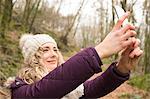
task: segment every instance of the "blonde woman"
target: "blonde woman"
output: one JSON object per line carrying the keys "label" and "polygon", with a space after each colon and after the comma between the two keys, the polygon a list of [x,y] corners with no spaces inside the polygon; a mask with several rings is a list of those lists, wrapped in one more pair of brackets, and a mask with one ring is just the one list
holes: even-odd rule
{"label": "blonde woman", "polygon": [[[135,66],[138,59],[142,52],[139,47],[139,41],[134,38],[130,39],[131,36],[135,36],[136,32],[134,31],[135,27],[130,25],[121,28],[121,25],[126,18],[127,18],[129,14],[127,12],[114,27],[111,33],[108,34],[104,41],[97,45],[95,48],[91,47],[84,50],[75,55],[65,62],[64,62],[61,54],[58,49],[57,44],[53,38],[46,34],[39,34],[35,35],[27,34],[22,36],[20,40],[20,47],[21,47],[24,59],[24,65],[13,82],[12,82],[10,86],[11,92],[11,99],[26,98],[24,99],[33,98],[62,98],[66,99],[87,98],[98,98],[103,96],[109,93],[115,89],[119,86],[125,81],[129,78],[130,70]],[[119,52],[123,49],[122,55],[119,61],[112,63],[109,67],[104,73],[93,80],[87,81],[91,76],[102,71],[101,68],[102,63],[101,59],[111,56],[111,55]]]}

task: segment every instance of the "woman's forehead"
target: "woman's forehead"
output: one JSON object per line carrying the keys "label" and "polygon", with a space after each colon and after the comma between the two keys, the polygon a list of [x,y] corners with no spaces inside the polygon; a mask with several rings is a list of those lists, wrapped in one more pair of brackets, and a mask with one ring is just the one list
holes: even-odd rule
{"label": "woman's forehead", "polygon": [[53,43],[46,43],[44,44],[40,47],[45,48],[51,48],[56,47],[57,49],[57,46]]}

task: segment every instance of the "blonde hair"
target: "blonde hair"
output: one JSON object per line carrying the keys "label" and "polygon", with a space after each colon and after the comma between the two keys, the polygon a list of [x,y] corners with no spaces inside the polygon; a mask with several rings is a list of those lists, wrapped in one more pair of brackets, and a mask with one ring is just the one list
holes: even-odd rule
{"label": "blonde hair", "polygon": [[[20,71],[19,70],[18,77],[20,78],[25,82],[28,84],[31,84],[38,81],[48,74],[50,71],[47,70],[47,67],[46,69],[44,65],[43,67],[39,61],[39,59],[40,59],[43,52],[41,46],[32,58],[31,57],[31,61],[30,63],[26,62],[28,63],[24,63],[24,65]],[[58,66],[62,64],[63,63],[64,63],[63,57],[60,51],[59,50],[56,52],[58,55]]]}
{"label": "blonde hair", "polygon": [[[41,65],[40,61],[39,63],[39,59],[40,59],[43,52],[41,47],[40,46],[45,43],[49,42],[54,43],[57,47],[57,45],[54,39],[48,35],[46,34],[39,34],[35,35],[25,34],[27,35],[23,35],[20,41],[20,46],[22,50],[23,53],[22,53],[24,57],[24,63],[18,73],[17,72],[17,77],[21,78],[25,83],[30,84],[31,84],[40,80],[46,75],[51,71],[48,71],[46,67]],[[15,77],[9,77],[5,83],[4,82],[4,87],[0,88],[0,99],[10,99],[11,97],[11,92],[10,85],[15,81]],[[57,49],[58,59],[58,66],[62,64],[63,63],[64,63],[63,57],[60,51],[58,50]],[[32,50],[31,49],[30,46],[31,47],[32,47],[34,46],[35,48],[32,53],[34,53],[34,55],[33,55],[30,53],[31,54],[30,56],[32,57],[26,57],[28,54],[26,56],[26,52],[30,52]],[[27,40],[32,41],[32,44],[31,42],[27,42]],[[27,50],[29,47],[30,48],[30,49],[30,50]],[[25,60],[27,59],[28,61]],[[6,89],[7,91],[4,90]],[[34,52],[35,50],[35,54]],[[25,43],[26,42],[28,43]]]}
{"label": "blonde hair", "polygon": [[[18,77],[22,79],[25,83],[30,84],[34,83],[40,80],[51,71],[48,71],[45,67],[40,64],[39,60],[42,54],[42,51],[40,47],[39,49],[32,58],[31,60],[33,60],[29,63],[30,62],[25,62],[22,66],[22,67],[17,74]],[[1,88],[0,86],[0,99],[11,99],[11,94],[10,85],[15,81],[15,77],[9,77],[5,83],[4,84],[5,87],[3,87]],[[64,63],[63,57],[60,51],[59,50],[56,52],[58,55],[58,66],[59,66],[63,63]]]}

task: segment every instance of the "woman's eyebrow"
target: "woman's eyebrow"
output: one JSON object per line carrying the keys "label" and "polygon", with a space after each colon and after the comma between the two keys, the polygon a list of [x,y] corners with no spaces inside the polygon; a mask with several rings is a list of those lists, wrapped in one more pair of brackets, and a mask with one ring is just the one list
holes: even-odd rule
{"label": "woman's eyebrow", "polygon": [[46,47],[42,47],[45,48],[51,48],[48,46],[44,46]]}
{"label": "woman's eyebrow", "polygon": [[[48,46],[46,46],[42,48],[46,49],[50,49],[50,47]],[[53,49],[57,49],[56,45],[55,47],[54,45]]]}

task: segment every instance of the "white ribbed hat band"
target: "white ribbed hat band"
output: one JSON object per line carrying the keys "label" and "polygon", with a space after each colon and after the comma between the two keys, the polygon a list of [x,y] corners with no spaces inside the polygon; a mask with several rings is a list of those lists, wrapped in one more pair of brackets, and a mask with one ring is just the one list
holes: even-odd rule
{"label": "white ribbed hat band", "polygon": [[30,60],[35,53],[36,53],[40,46],[41,46],[46,43],[54,43],[57,47],[57,44],[53,38],[46,34],[38,34],[34,35],[30,34],[26,34],[22,35],[22,36],[20,40],[20,48],[22,49],[22,53],[25,61],[26,62],[30,63]]}

